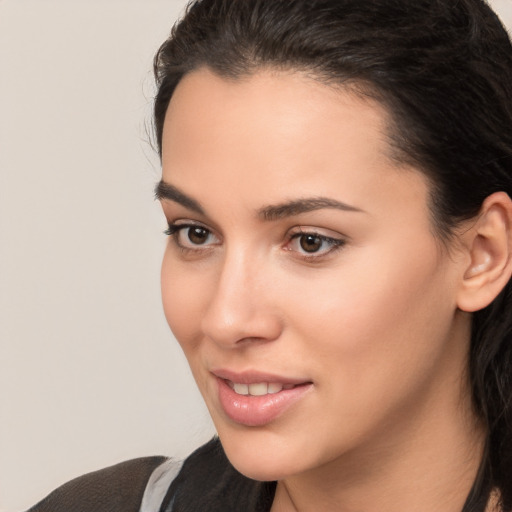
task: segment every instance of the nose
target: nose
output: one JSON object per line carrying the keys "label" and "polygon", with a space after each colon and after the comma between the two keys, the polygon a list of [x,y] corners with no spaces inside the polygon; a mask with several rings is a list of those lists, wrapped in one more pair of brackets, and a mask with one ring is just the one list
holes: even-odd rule
{"label": "nose", "polygon": [[248,342],[266,342],[276,340],[281,333],[282,325],[279,314],[275,307],[275,296],[271,282],[272,278],[262,264],[250,258],[244,258],[241,254],[224,260],[222,268],[218,275],[218,280],[203,317],[201,325],[203,334],[218,345],[228,349],[238,347]]}

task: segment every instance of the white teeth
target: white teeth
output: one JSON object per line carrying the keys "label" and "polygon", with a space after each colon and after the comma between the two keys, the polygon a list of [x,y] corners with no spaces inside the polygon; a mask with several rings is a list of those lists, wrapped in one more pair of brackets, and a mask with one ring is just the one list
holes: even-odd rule
{"label": "white teeth", "polygon": [[268,393],[270,394],[274,394],[279,392],[283,389],[283,385],[282,385],[278,383],[269,383],[268,386]]}
{"label": "white teeth", "polygon": [[267,383],[257,383],[253,384],[249,384],[249,394],[252,396],[261,396],[266,395],[268,391],[268,387]]}
{"label": "white teeth", "polygon": [[235,383],[234,384],[234,388],[235,393],[242,395],[248,395],[249,393],[249,386],[245,384]]}
{"label": "white teeth", "polygon": [[263,396],[267,394],[274,394],[279,392],[284,389],[292,389],[295,385],[283,385],[279,383],[255,383],[247,385],[248,384],[234,383],[230,383],[230,387],[238,394],[240,395]]}

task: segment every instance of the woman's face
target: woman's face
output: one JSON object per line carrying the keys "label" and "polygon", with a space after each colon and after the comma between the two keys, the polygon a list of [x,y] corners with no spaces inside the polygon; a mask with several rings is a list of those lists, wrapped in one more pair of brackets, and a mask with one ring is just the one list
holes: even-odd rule
{"label": "woman's face", "polygon": [[428,206],[428,186],[422,174],[392,162],[386,136],[386,112],[381,106],[347,91],[330,88],[298,73],[264,71],[232,82],[202,69],[187,75],[178,85],[168,108],[163,137],[163,181],[158,190],[171,233],[163,261],[162,282],[163,301],[167,320],[183,349],[230,461],[242,472],[255,479],[273,480],[370,454],[408,439],[425,421],[453,409],[459,397],[468,339],[468,324],[456,311],[456,291],[461,272],[461,259],[455,250],[448,252],[433,234]]}

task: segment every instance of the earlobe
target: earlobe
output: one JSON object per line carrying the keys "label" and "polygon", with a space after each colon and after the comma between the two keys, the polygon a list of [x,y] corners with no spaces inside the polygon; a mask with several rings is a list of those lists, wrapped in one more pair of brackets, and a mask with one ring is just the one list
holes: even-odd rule
{"label": "earlobe", "polygon": [[457,299],[457,305],[462,311],[473,312],[482,309],[489,305],[507,284],[512,274],[512,202],[509,196],[503,192],[497,192],[486,198],[473,226],[464,235],[465,243],[469,256],[469,263],[464,270]]}

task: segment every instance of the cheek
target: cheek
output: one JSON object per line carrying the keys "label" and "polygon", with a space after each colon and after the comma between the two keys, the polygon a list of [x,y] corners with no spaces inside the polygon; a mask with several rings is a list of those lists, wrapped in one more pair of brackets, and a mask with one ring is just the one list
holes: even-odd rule
{"label": "cheek", "polygon": [[172,248],[167,248],[162,262],[161,275],[161,287],[163,307],[166,319],[175,336],[188,358],[189,352],[198,344],[198,332],[202,315],[202,304],[208,291],[207,281],[197,273],[193,273],[188,269],[184,268],[172,253]]}
{"label": "cheek", "polygon": [[338,367],[340,374],[352,382],[393,380],[397,371],[402,372],[404,367],[416,371],[432,363],[442,346],[450,328],[450,323],[455,309],[445,269],[440,263],[436,243],[423,243],[398,255],[393,251],[379,250],[377,255],[372,249],[358,251],[357,261],[351,261],[349,255],[338,269],[336,275],[325,275],[290,293],[288,312],[293,312],[298,338],[304,341],[304,350],[314,349],[315,359],[320,362],[319,367]]}
{"label": "cheek", "polygon": [[306,286],[291,291],[288,311],[295,316],[286,323],[293,330],[288,337],[298,343],[293,348],[301,361],[306,361],[318,391],[318,407],[328,413],[333,444],[329,444],[327,452],[336,448],[342,431],[346,434],[345,443],[358,442],[384,424],[390,424],[420,403],[434,382],[443,381],[444,366],[450,354],[447,348],[453,316],[450,291],[447,287],[446,273],[437,263],[437,254],[423,251],[425,258],[421,264],[415,264],[405,253],[402,262],[381,252],[379,258],[369,254],[367,260],[359,253],[361,265],[350,265],[350,272],[340,270],[334,275],[312,281]]}

